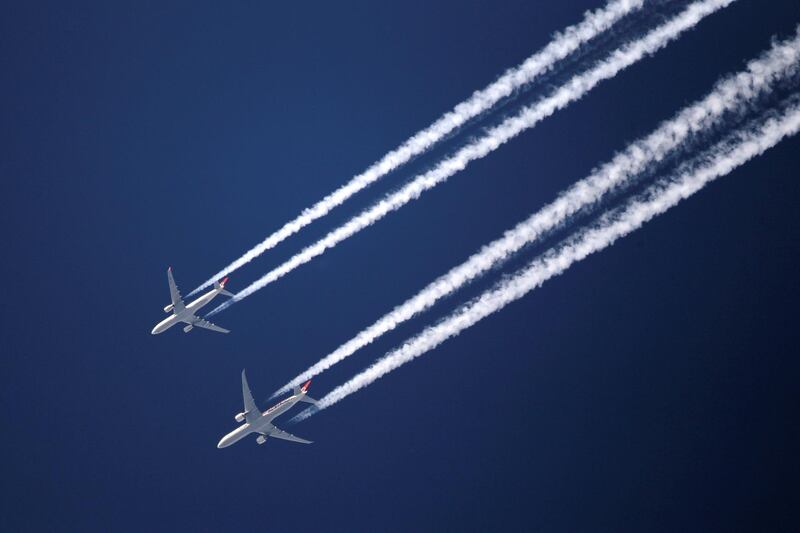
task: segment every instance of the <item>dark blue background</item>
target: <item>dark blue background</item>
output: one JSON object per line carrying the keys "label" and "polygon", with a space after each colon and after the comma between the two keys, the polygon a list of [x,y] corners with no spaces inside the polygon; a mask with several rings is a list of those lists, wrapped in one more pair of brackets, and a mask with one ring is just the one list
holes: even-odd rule
{"label": "dark blue background", "polygon": [[[168,301],[165,270],[171,264],[184,293],[507,68],[514,66],[601,1],[253,2],[20,3],[4,6],[0,27],[3,211],[0,485],[0,529],[109,531],[165,529],[339,531],[622,531],[795,530],[798,526],[798,329],[796,321],[800,139],[791,139],[563,276],[351,398],[289,430],[317,441],[311,446],[249,440],[224,451],[214,447],[241,408],[239,372],[245,366],[261,406],[271,391],[515,223],[682,106],[706,93],[716,79],[768,47],[771,35],[789,36],[800,19],[796,0],[741,0],[651,58],[645,60],[382,222],[215,318],[231,335],[173,330],[156,338],[149,333]],[[230,277],[236,291],[434,159],[393,175],[320,223]],[[313,382],[311,395],[323,394],[452,307],[459,298],[411,322]]]}

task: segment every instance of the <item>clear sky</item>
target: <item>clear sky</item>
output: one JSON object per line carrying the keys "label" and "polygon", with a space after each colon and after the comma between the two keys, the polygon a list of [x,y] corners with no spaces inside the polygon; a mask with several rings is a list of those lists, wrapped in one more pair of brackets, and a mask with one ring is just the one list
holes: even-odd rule
{"label": "clear sky", "polygon": [[[650,59],[645,59],[413,203],[213,319],[232,334],[173,330],[151,337],[168,299],[166,268],[170,264],[184,293],[469,95],[527,57],[601,0],[411,2],[22,2],[5,7],[0,23],[0,143],[3,305],[0,309],[0,530],[385,531],[796,531],[800,466],[797,255],[800,250],[800,139],[790,139],[614,245],[423,357],[319,415],[285,429],[316,442],[307,447],[277,440],[258,446],[253,437],[221,451],[215,446],[242,407],[239,374],[244,367],[261,408],[272,391],[552,198],[624,146],[708,91],[716,80],[767,48],[773,35],[788,37],[800,20],[797,0],[738,0]],[[231,275],[228,287],[235,292],[481,131],[476,124],[438,149],[388,177],[301,234]],[[315,379],[308,393],[318,398],[536,253],[528,249],[517,260]],[[541,87],[510,103],[488,123],[541,94]],[[655,21],[645,16],[622,30],[627,36]]]}

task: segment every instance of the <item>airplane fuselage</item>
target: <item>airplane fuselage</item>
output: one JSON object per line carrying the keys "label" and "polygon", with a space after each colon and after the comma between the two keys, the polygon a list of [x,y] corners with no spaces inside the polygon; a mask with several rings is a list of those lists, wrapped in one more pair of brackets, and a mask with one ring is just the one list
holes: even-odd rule
{"label": "airplane fuselage", "polygon": [[252,424],[246,423],[224,436],[217,445],[217,448],[224,448],[234,444],[245,437],[257,431],[256,426],[261,427],[267,426],[264,424],[259,424],[260,419]]}
{"label": "airplane fuselage", "polygon": [[290,409],[302,398],[302,394],[294,394],[268,409],[257,419],[246,423],[224,436],[218,443],[217,448],[224,448],[234,444],[245,437],[253,433],[259,433],[268,429],[274,419]]}
{"label": "airplane fuselage", "polygon": [[151,333],[156,334],[162,333],[176,324],[181,323],[191,323],[191,319],[195,316],[197,311],[213,300],[221,291],[221,289],[213,289],[190,303],[180,312],[175,312],[173,309],[173,314],[160,322],[154,327]]}

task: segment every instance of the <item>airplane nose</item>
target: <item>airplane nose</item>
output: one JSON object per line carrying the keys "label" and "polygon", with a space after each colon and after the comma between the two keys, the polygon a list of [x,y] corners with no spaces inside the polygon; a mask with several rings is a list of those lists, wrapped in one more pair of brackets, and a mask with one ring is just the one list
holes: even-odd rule
{"label": "airplane nose", "polygon": [[152,335],[155,335],[161,332],[158,330],[158,326],[155,326],[151,332]]}

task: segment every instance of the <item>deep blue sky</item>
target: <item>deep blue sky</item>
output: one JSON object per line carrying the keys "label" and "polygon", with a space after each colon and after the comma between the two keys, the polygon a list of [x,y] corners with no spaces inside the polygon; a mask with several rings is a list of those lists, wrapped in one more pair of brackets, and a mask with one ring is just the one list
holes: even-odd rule
{"label": "deep blue sky", "polygon": [[[214,319],[232,334],[171,331],[155,338],[149,334],[168,300],[165,270],[171,264],[184,293],[471,93],[545,44],[550,36],[602,2],[546,0],[491,2],[252,2],[20,3],[6,6],[0,19],[2,175],[4,179],[0,396],[0,529],[7,531],[278,530],[311,531],[796,531],[800,466],[797,258],[800,139],[791,139],[567,274],[351,398],[290,430],[317,442],[310,446],[250,439],[224,451],[214,447],[241,409],[239,373],[245,366],[261,406],[270,392],[610,157],[769,45],[771,35],[789,35],[800,19],[796,0],[741,0],[652,58],[643,61],[404,209]],[[435,153],[366,192],[328,218],[230,277],[236,291],[435,159]],[[460,295],[313,381],[310,394],[322,395],[462,300]]]}

